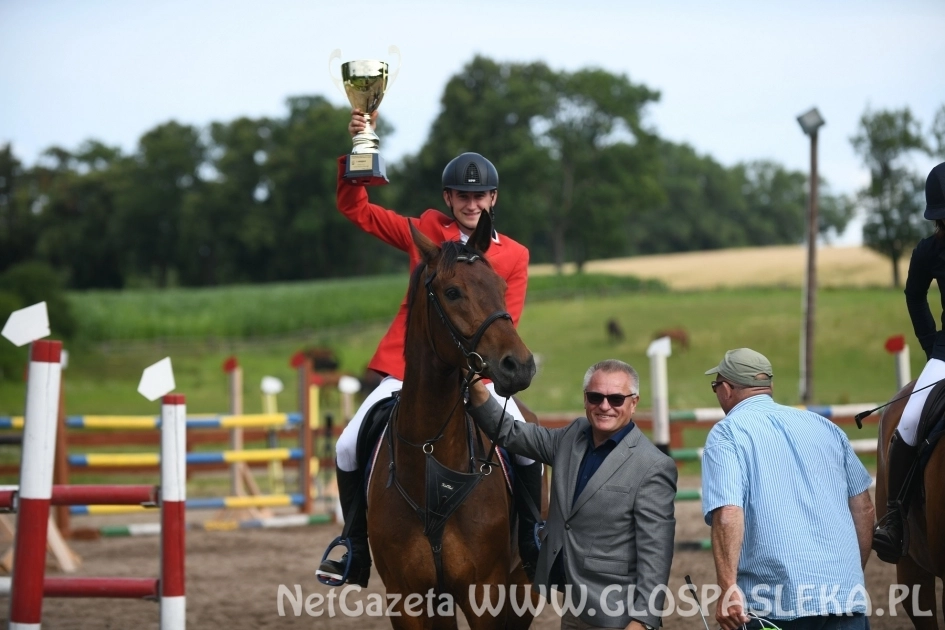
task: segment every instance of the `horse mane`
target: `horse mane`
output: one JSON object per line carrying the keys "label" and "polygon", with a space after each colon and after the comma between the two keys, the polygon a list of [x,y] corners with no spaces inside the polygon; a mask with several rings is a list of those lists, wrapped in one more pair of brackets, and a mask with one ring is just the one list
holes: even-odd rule
{"label": "horse mane", "polygon": [[[464,256],[468,257],[476,256],[491,269],[491,265],[482,253],[473,247],[459,241],[445,241],[442,245],[440,253],[437,257],[437,271],[444,277],[451,277],[460,258]],[[412,272],[408,288],[406,330],[409,331],[413,306],[414,295],[420,288],[420,281],[427,266],[425,262],[421,261]],[[406,343],[404,349],[406,355]]]}

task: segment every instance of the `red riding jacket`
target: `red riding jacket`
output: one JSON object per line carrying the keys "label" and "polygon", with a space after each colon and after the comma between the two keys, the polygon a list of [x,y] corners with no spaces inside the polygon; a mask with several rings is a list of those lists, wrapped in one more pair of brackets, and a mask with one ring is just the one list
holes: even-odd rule
{"label": "red riding jacket", "polygon": [[[344,181],[345,156],[339,157],[339,170],[337,186],[337,204],[339,211],[362,230],[409,254],[411,271],[421,260],[411,236],[408,221],[413,221],[418,230],[436,243],[460,240],[460,230],[454,220],[437,210],[427,210],[417,219],[409,219],[392,211],[370,203],[364,187],[351,185]],[[505,297],[507,309],[517,327],[525,301],[529,255],[527,248],[506,236],[497,234],[489,248],[486,258],[499,276],[505,280],[508,286]],[[405,295],[394,320],[367,367],[380,373],[403,380],[405,368],[404,348],[406,328],[407,304]]]}

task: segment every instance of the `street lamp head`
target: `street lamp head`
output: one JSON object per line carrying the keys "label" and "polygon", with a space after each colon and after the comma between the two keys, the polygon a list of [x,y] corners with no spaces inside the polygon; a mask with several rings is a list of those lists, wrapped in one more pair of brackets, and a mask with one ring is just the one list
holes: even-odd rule
{"label": "street lamp head", "polygon": [[826,123],[816,108],[813,108],[805,113],[797,117],[797,119],[805,134],[810,135],[814,135],[820,127]]}

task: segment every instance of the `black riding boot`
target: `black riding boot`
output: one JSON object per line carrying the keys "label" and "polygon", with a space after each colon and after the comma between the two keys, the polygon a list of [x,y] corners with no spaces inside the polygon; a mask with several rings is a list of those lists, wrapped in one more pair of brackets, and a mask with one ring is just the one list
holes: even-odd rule
{"label": "black riding boot", "polygon": [[917,447],[909,445],[896,430],[891,440],[887,465],[888,476],[887,491],[887,513],[883,520],[874,530],[872,547],[882,561],[895,564],[907,551],[904,544],[904,521],[911,488],[906,487],[917,453]]}
{"label": "black riding boot", "polygon": [[[368,583],[372,563],[368,542],[366,511],[366,499],[364,495],[364,477],[361,470],[349,472],[336,468],[341,507],[346,526],[349,522],[348,538],[352,551],[351,566],[346,582],[366,587]],[[319,567],[317,574],[340,579],[344,572],[348,560],[347,553],[339,560],[325,560]]]}
{"label": "black riding boot", "polygon": [[[529,465],[514,464],[516,480],[516,492],[515,497],[518,520],[518,533],[519,551],[524,570],[530,581],[534,581],[538,560],[539,550],[535,541],[535,532],[536,516],[540,518],[542,484],[542,462],[535,462]],[[526,495],[530,497],[537,515],[533,512],[526,499]]]}

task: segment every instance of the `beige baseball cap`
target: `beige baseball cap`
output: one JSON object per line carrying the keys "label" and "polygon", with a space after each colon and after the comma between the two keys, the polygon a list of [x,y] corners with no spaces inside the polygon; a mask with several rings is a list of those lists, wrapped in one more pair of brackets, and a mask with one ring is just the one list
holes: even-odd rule
{"label": "beige baseball cap", "polygon": [[[719,374],[733,384],[749,387],[770,387],[773,379],[773,371],[769,360],[763,355],[749,348],[740,348],[727,351],[719,365],[705,372],[706,375]],[[759,374],[764,374],[768,377],[764,379],[755,378]]]}

